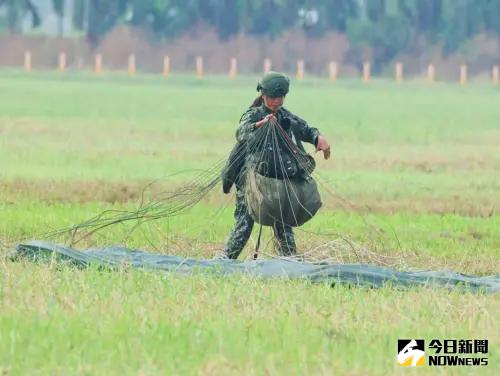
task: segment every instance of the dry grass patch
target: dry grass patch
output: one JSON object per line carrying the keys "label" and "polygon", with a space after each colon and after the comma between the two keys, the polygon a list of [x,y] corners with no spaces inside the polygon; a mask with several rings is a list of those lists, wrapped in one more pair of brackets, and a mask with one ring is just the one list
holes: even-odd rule
{"label": "dry grass patch", "polygon": [[[76,180],[66,181],[16,179],[0,181],[0,193],[4,204],[15,205],[20,198],[34,200],[50,204],[59,203],[82,203],[99,202],[113,204],[139,203],[142,199],[145,203],[166,192],[173,192],[184,185],[183,183],[134,181],[125,182],[92,180],[88,181],[80,181]],[[474,217],[491,217],[497,214],[498,207],[500,207],[500,198],[490,197],[478,197],[473,201],[469,195],[451,195],[447,197],[437,197],[430,192],[419,193],[418,195],[395,198],[383,197],[381,192],[374,193],[369,191],[342,196],[331,189],[323,191],[322,197],[325,209],[362,213],[431,213],[440,214],[451,213]],[[219,185],[203,199],[204,203],[217,206],[227,204],[228,200],[232,200],[232,195],[224,195]]]}

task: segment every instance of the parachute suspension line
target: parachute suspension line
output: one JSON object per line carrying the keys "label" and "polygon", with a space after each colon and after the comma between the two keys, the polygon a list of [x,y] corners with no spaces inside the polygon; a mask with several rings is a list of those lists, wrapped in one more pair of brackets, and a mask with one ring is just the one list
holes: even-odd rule
{"label": "parachute suspension line", "polygon": [[[286,141],[289,146],[291,151],[292,151],[292,155],[298,163],[300,163],[304,170],[307,172],[309,171],[308,166],[303,164],[309,164],[307,160],[304,161],[304,159],[299,157],[305,156],[303,152],[295,145],[288,135],[282,128],[283,127],[279,126],[277,128],[281,134],[284,141]],[[327,191],[331,195],[341,200],[352,208],[355,208],[355,205],[350,202],[346,199],[342,197],[338,194],[330,190],[324,177],[318,173],[314,173],[314,175],[318,181]],[[309,176],[313,176],[312,175],[308,173]]]}
{"label": "parachute suspension line", "polygon": [[[281,140],[283,140],[287,145],[291,154],[297,163],[301,166],[302,170],[310,176],[311,167],[311,163],[307,156],[303,151],[299,149],[284,130],[279,124],[273,124],[278,131]],[[320,174],[315,173],[316,180],[326,191],[330,195],[339,199],[355,211],[355,212],[362,220],[366,227],[375,232],[379,241],[382,241],[384,249],[386,248],[383,236],[379,230],[368,222],[365,216],[356,209],[355,205],[337,193],[332,192],[329,188],[325,178],[323,178]],[[317,232],[309,231],[299,228],[300,231],[307,233],[318,235],[327,235],[322,232]],[[306,211],[309,212],[307,208],[304,207],[292,188],[292,192],[300,206]],[[283,178],[286,182],[290,181],[290,178],[286,172],[287,171],[283,168],[284,174]],[[344,236],[340,236],[352,249],[351,241],[349,241]],[[402,249],[396,233],[393,231],[400,250]],[[283,166],[281,155],[278,152],[278,157],[281,167]],[[289,199],[291,198],[288,190],[286,190]],[[339,233],[334,235],[339,236]]]}
{"label": "parachute suspension line", "polygon": [[[291,150],[291,154],[296,160],[302,168],[304,173],[307,174],[307,178],[311,178],[310,169],[307,168],[301,164],[301,160],[298,159],[295,153],[296,151],[301,152],[295,145],[288,135],[278,124],[278,130],[280,130],[282,139],[283,139],[288,142],[291,143],[296,150]],[[297,202],[298,202],[302,209],[306,211],[312,217],[313,215],[302,203],[295,190],[291,189],[291,190],[294,195]],[[288,182],[290,182],[290,180],[287,174]],[[288,191],[287,189],[287,193],[288,195]]]}
{"label": "parachute suspension line", "polygon": [[[274,167],[274,171],[276,172],[278,171],[276,163],[276,154],[280,155],[278,151],[279,146],[276,139],[276,126],[280,126],[279,125],[276,119],[277,118],[273,118],[269,125],[272,129],[272,147]],[[280,216],[281,221],[276,221],[273,225],[273,229],[277,238],[278,236],[278,229],[275,227],[279,225],[278,222],[279,222],[283,228],[282,236],[285,230],[285,227],[283,215],[283,208],[281,202],[281,198],[278,190],[278,200]],[[281,243],[282,239],[276,239],[279,243],[278,245],[280,253],[282,252],[282,245]],[[288,242],[288,237],[285,236],[285,240],[287,248],[289,249],[290,245]]]}
{"label": "parachute suspension line", "polygon": [[[298,164],[301,168],[302,172],[306,174],[306,178],[311,178],[310,171],[312,170],[310,160],[306,156],[303,151],[299,149],[280,125],[278,122],[275,127],[278,131],[276,138],[280,137],[281,140],[285,142],[286,146],[289,148],[289,152],[295,159]],[[284,179],[286,180],[285,189],[289,203],[292,199],[288,188],[289,186],[296,201],[302,209],[312,217],[314,215],[303,204],[298,196],[296,191],[292,187],[291,180],[289,176],[284,167],[283,159],[280,154],[278,154],[279,158],[282,168],[285,173]],[[297,223],[297,218],[295,214],[294,205],[290,205],[291,210],[295,221]],[[298,156],[305,157],[306,161],[304,158],[298,158]]]}
{"label": "parachute suspension line", "polygon": [[[196,204],[218,184],[221,179],[221,171],[226,163],[226,159],[221,159],[212,166],[198,174],[193,180],[172,192],[168,191],[158,193],[154,200],[144,206],[144,194],[151,184],[147,185],[143,190],[138,208],[132,211],[111,209],[107,210],[88,220],[70,227],[52,231],[42,234],[41,238],[50,238],[69,234],[71,246],[108,227],[131,221],[137,221],[137,224],[133,226],[130,233],[141,224],[164,218],[169,218],[180,214]],[[247,149],[239,153],[231,164],[239,162],[245,156],[247,152],[252,153],[260,149],[265,150],[262,146],[266,141],[270,132],[269,126],[264,132],[256,132],[254,139],[247,147]]]}
{"label": "parachute suspension line", "polygon": [[258,254],[260,246],[261,241],[262,229],[263,225],[261,223],[260,225],[259,232],[255,249],[253,257],[254,261],[255,260],[258,258]]}
{"label": "parachute suspension line", "polygon": [[[296,151],[302,153],[296,146],[285,131],[282,128],[278,122],[276,121],[275,127],[280,131],[280,138],[288,144],[290,153],[295,159],[303,169],[304,173],[306,173],[309,178],[310,176],[309,169],[303,167],[302,161],[299,160],[296,155]],[[302,203],[295,190],[291,188],[291,180],[284,166],[283,160],[280,154],[278,152],[278,156],[281,163],[282,170],[284,171],[284,175],[285,179],[288,184],[285,184],[285,190],[287,194],[288,201],[291,202],[291,197],[288,190],[288,186],[290,186],[290,189],[294,195],[295,199],[302,209],[306,211],[312,217],[313,215]],[[295,222],[297,223],[297,218],[294,210],[292,205],[290,205]],[[276,140],[278,140],[278,137],[275,132]]]}
{"label": "parachute suspension line", "polygon": [[[285,167],[281,153],[277,153],[278,155],[278,159],[280,163],[280,167],[283,172],[284,177],[285,181],[285,186],[284,184],[286,195],[287,195],[287,199],[290,204],[289,206],[291,210],[295,223],[298,223],[297,217],[295,213],[294,207],[295,206],[291,204],[292,202],[291,196],[289,192],[289,187],[296,196],[296,193],[292,187],[288,173]],[[277,146],[275,150],[279,150],[279,140],[277,134],[276,129],[281,129],[280,125],[276,120],[273,125],[273,131],[274,141]],[[285,241],[287,245],[288,250],[290,250],[291,246],[288,241],[288,237],[285,237]],[[281,226],[283,226],[283,231],[285,225],[282,220]],[[298,201],[302,207],[300,200],[296,197],[297,203]],[[281,212],[281,218],[283,215]]]}
{"label": "parachute suspension line", "polygon": [[[330,189],[326,180],[321,174],[315,172],[314,175],[318,183],[330,195],[338,199],[355,212],[357,216],[361,218],[366,227],[376,234],[378,241],[381,241],[384,249],[386,248],[383,234],[379,229],[368,222],[365,215],[359,212],[356,206],[351,202],[337,193],[334,192]],[[282,135],[282,139],[286,141],[292,151],[292,155],[305,171],[309,172],[309,168],[310,164],[308,160],[303,158],[305,155],[293,142],[288,135],[282,128],[280,125],[277,128]],[[402,246],[396,233],[393,229],[393,233],[398,245],[398,249],[402,250]],[[325,235],[324,233],[318,232],[312,232],[299,228],[300,231],[319,235]],[[306,211],[307,209],[302,206],[301,205]]]}
{"label": "parachute suspension line", "polygon": [[[331,190],[328,185],[325,178],[321,175],[315,171],[314,176],[319,185],[331,196],[336,198],[342,201],[356,213],[362,220],[366,227],[376,232],[379,239],[381,239],[382,235],[379,230],[372,225],[368,223],[365,216],[356,209],[355,205],[346,199]],[[341,235],[337,233],[333,234],[331,233],[317,232],[305,230],[301,228],[298,228],[299,231],[306,233],[322,236],[330,235],[341,236]],[[298,158],[294,155],[297,162],[302,164],[304,162]],[[306,209],[301,203],[301,207],[307,211],[307,207]],[[285,132],[284,138],[288,137]],[[301,202],[297,199],[299,203]]]}
{"label": "parachute suspension line", "polygon": [[[226,158],[219,160],[208,168],[199,172],[192,180],[176,189],[155,194],[152,200],[146,201],[144,197],[151,184],[147,185],[142,192],[140,202],[135,210],[118,210],[114,209],[106,210],[88,220],[68,228],[48,232],[42,237],[69,236],[72,245],[90,237],[109,227],[128,223],[132,225],[126,236],[130,236],[136,229],[143,229],[143,224],[180,215],[203,199],[221,181],[221,172],[227,163]],[[279,152],[283,149],[288,152],[291,158],[309,178],[314,164],[309,155],[299,148],[275,118],[252,133],[245,146],[228,165],[231,166],[242,161],[246,156],[252,154],[256,156],[258,161],[262,161],[268,145],[272,148],[272,158],[269,158],[269,165],[273,164],[275,169],[282,171],[281,175],[285,183],[284,190],[278,192],[279,215],[274,218],[277,226],[285,226],[283,222],[285,213],[284,208],[287,202],[298,202],[297,206],[290,205],[292,217],[297,222],[297,214],[295,210],[299,207],[308,213],[312,214],[299,197],[297,191],[293,189],[291,182],[293,178],[285,167],[285,156]],[[314,176],[325,192],[341,201],[353,210],[363,221],[366,226],[376,233],[379,240],[383,240],[383,236],[377,227],[369,223],[365,217],[356,206],[330,188],[330,182],[320,174],[316,172]],[[262,225],[261,224],[254,254],[254,258],[258,257],[261,244]],[[298,227],[299,231],[320,236],[332,236],[323,232],[313,232]],[[288,237],[284,236],[283,243],[290,247]],[[349,244],[351,244],[343,235],[335,234]],[[216,217],[221,215],[223,211],[219,211]]]}
{"label": "parachute suspension line", "polygon": [[[287,172],[283,162],[283,157],[282,159],[281,153],[275,153],[278,155],[278,159],[280,163],[280,167],[284,173],[284,177],[286,184],[284,185],[287,196],[288,202],[291,202],[291,197],[288,191],[288,187],[290,186],[291,187],[290,183],[290,179]],[[282,128],[276,120],[273,129],[274,133],[273,133],[275,145],[279,145],[279,141],[277,137],[276,130],[276,128]],[[294,205],[290,205],[291,210],[293,216],[296,223],[298,222],[295,213],[293,206]],[[297,197],[297,201],[300,202],[300,199],[299,201]],[[292,191],[294,190],[290,188]]]}
{"label": "parachute suspension line", "polygon": [[[276,120],[274,120],[268,124],[272,124],[273,132],[273,145],[277,144],[278,137],[286,143],[291,155],[302,168],[305,173],[310,177],[313,165],[307,154],[296,145]],[[355,205],[337,193],[331,191],[326,180],[323,176],[316,172],[314,175],[320,185],[325,189],[328,194],[341,200],[350,207],[355,209],[355,213],[360,217],[367,228],[374,230],[377,234],[379,239],[381,239],[382,235],[379,230],[368,222],[365,216],[356,209]],[[288,183],[290,179],[285,168],[283,168],[283,159],[278,152],[278,159],[284,173],[284,178]],[[349,246],[354,253],[355,251],[350,240],[344,236],[337,233],[335,235],[342,238]],[[311,214],[307,208],[305,208],[301,201],[297,196],[297,194],[292,188],[292,192],[302,209]],[[333,234],[326,234],[323,232],[314,232],[298,228],[301,232],[313,234],[321,236],[325,234],[329,236]],[[286,192],[289,200],[291,198],[287,188]],[[280,210],[281,218],[283,212]],[[272,149],[276,150],[279,149],[275,147]]]}

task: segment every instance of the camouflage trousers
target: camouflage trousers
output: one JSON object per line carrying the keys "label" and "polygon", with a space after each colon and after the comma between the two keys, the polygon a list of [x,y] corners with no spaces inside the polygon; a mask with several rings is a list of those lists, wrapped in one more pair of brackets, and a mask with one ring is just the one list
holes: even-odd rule
{"label": "camouflage trousers", "polygon": [[[234,214],[235,224],[224,247],[224,252],[227,257],[231,259],[237,259],[248,240],[251,234],[255,222],[248,212],[245,200],[245,195],[243,190],[238,189],[236,192],[236,208]],[[281,223],[275,223],[273,227],[274,234],[276,239],[280,255],[285,256],[296,255],[296,246],[292,227]]]}

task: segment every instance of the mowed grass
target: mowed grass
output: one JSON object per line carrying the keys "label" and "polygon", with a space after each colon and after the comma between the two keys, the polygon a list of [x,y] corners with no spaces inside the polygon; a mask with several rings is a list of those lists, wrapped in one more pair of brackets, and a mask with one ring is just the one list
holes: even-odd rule
{"label": "mowed grass", "polygon": [[[500,307],[499,301],[490,296],[426,289],[399,290],[388,288],[375,290],[337,286],[319,285],[287,280],[265,281],[244,277],[220,277],[201,275],[186,277],[128,270],[110,273],[93,269],[82,271],[63,267],[20,264],[1,264],[0,363],[7,374],[106,374],[115,375],[197,374],[221,375],[244,374],[351,374],[355,375],[400,373],[395,364],[397,338],[490,338],[490,365],[482,370],[484,374],[495,374],[498,370],[497,312]],[[455,369],[456,374],[470,374],[470,369]]]}
{"label": "mowed grass", "polygon": [[[425,289],[398,290],[391,288],[372,290],[282,280],[270,281],[245,277],[181,276],[125,270],[115,273],[4,261],[0,262],[0,373],[16,374],[382,374],[401,373],[395,362],[397,338],[486,338],[490,340],[490,365],[480,370],[483,374],[498,374],[498,314],[500,303],[498,296]],[[333,145],[333,159],[325,162],[318,157],[318,176],[325,206],[315,219],[296,232],[300,251],[343,236],[369,248],[372,256],[364,258],[332,256],[347,261],[377,261],[377,254],[401,261],[399,266],[432,269],[445,268],[473,274],[498,274],[500,259],[500,179],[500,89],[479,84],[462,87],[446,84],[372,82],[367,86],[353,80],[335,83],[312,78],[294,83],[285,105],[320,129]],[[233,81],[221,76],[199,80],[185,76],[160,77],[141,75],[133,79],[117,74],[94,77],[90,75],[6,72],[0,74],[0,240],[4,250],[21,239],[36,238],[50,229],[65,227],[91,217],[105,209],[136,208],[144,185],[156,181],[149,195],[183,185],[202,170],[225,158],[234,142],[235,127],[242,112],[254,98],[256,77],[243,77]],[[219,188],[183,216],[145,226],[128,237],[127,229],[115,228],[98,235],[80,246],[117,244],[192,257],[210,257],[223,243],[232,224],[233,196],[224,196]],[[264,254],[273,253],[269,232],[264,231]],[[456,368],[452,372],[469,374],[472,370]],[[252,241],[242,257],[251,256]]]}

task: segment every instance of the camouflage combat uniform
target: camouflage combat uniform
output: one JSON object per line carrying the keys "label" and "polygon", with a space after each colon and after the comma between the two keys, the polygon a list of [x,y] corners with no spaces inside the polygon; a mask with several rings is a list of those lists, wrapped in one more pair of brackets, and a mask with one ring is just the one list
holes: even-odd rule
{"label": "camouflage combat uniform", "polygon": [[[236,208],[234,214],[235,220],[235,224],[224,247],[224,253],[226,257],[233,259],[237,258],[250,237],[255,222],[248,212],[245,200],[244,183],[245,169],[243,168],[238,177],[236,184]],[[277,119],[292,140],[294,140],[302,149],[301,141],[316,144],[319,131],[315,128],[309,127],[306,122],[285,109],[280,107],[276,114]],[[242,116],[236,133],[236,137],[239,142],[246,142],[247,146],[251,143],[252,139],[255,135],[255,123],[262,119],[271,112],[265,105],[259,105],[261,106],[249,108]],[[278,222],[272,227],[277,241],[280,254],[284,256],[288,256],[296,254],[296,246],[294,237],[292,227]],[[252,158],[252,154],[248,154],[246,158]]]}

